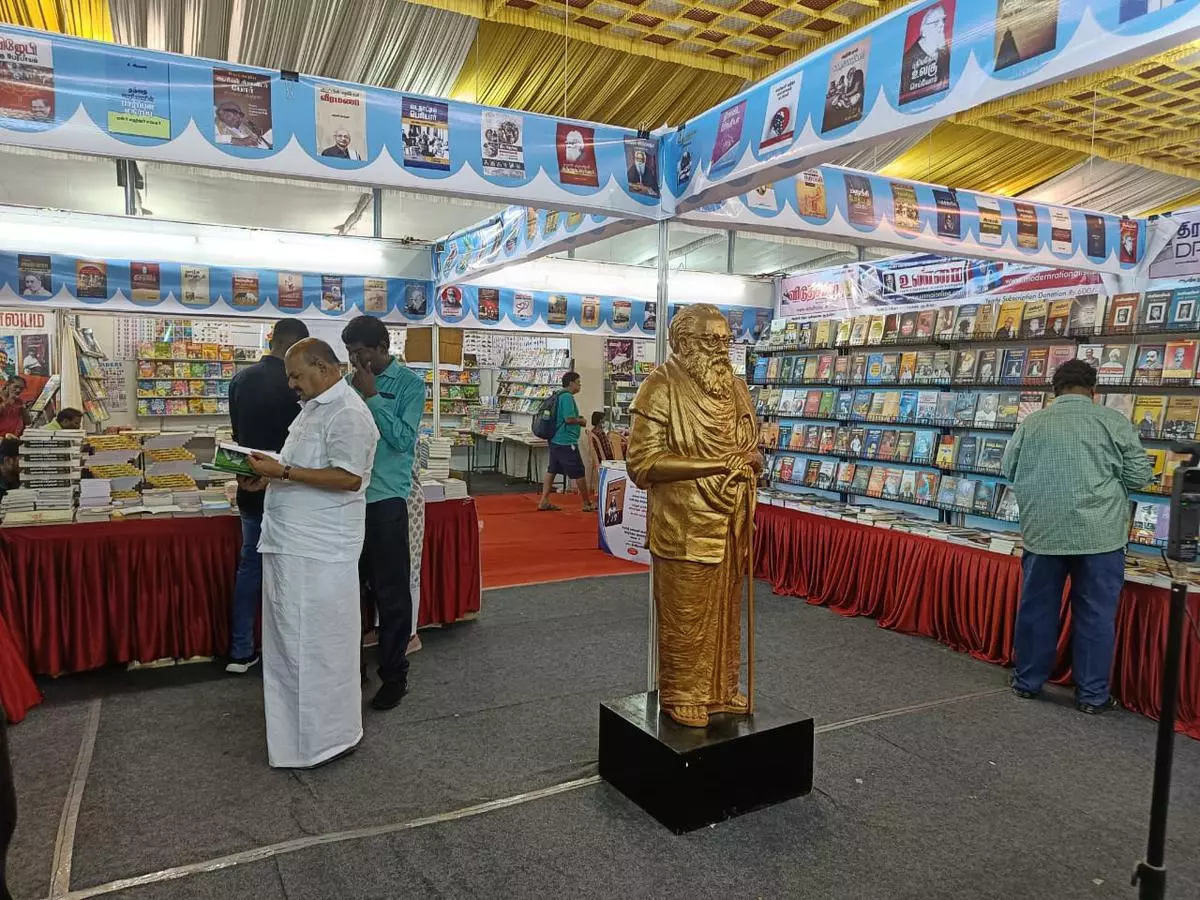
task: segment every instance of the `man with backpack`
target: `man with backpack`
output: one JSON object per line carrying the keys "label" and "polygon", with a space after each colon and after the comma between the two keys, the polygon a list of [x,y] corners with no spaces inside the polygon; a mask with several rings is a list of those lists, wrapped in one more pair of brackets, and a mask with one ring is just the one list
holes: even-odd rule
{"label": "man with backpack", "polygon": [[538,509],[545,511],[560,509],[549,500],[554,478],[560,474],[574,480],[583,501],[583,513],[594,512],[596,508],[592,501],[585,477],[585,471],[577,445],[585,420],[580,414],[574,396],[581,388],[580,376],[573,370],[562,375],[563,389],[544,402],[535,419],[533,432],[548,441],[549,451],[548,468],[543,480],[543,491]]}

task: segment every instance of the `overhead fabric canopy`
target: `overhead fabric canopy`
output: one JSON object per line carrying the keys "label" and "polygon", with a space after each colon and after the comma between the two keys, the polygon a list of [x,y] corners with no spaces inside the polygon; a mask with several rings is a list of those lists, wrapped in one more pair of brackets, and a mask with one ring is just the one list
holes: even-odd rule
{"label": "overhead fabric canopy", "polygon": [[[0,21],[154,49],[302,72],[420,93],[642,128],[677,124],[806,55],[906,5],[900,0],[449,0],[0,0]],[[968,189],[1129,214],[1164,212],[1200,201],[1200,46],[1186,45],[1108,72],[1094,73],[966,111],[922,136],[858,151],[835,163]]]}

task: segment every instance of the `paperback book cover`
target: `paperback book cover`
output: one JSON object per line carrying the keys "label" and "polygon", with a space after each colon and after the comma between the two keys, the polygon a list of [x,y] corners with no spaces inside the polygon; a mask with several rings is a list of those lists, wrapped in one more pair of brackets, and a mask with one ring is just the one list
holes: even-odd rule
{"label": "paperback book cover", "polygon": [[899,500],[910,502],[915,499],[916,483],[916,471],[911,469],[903,469],[899,489]]}
{"label": "paperback book cover", "polygon": [[817,369],[815,377],[817,381],[826,382],[830,380],[833,372],[835,355],[831,353],[821,353],[817,359]]}
{"label": "paperback book cover", "polygon": [[937,407],[939,392],[931,391],[921,391],[918,395],[916,421],[925,423],[934,421],[937,415]]}
{"label": "paperback book cover", "polygon": [[1019,510],[1015,492],[1007,485],[1000,485],[998,489],[998,495],[996,503],[994,516],[999,519],[1010,521],[1017,521],[1019,516]]}
{"label": "paperback book cover", "polygon": [[[1023,394],[1013,391],[1000,393],[995,425],[1016,425],[1020,416],[1020,405],[1023,398]],[[1038,398],[1039,407],[1041,394],[1036,392],[1030,392],[1029,396]]]}
{"label": "paperback book cover", "polygon": [[935,450],[934,438],[936,432],[926,431],[917,431],[914,436],[910,460],[915,463],[929,463],[933,461]]}
{"label": "paperback book cover", "polygon": [[853,384],[861,384],[865,382],[868,359],[868,354],[857,352],[851,356],[851,361],[850,382]]}
{"label": "paperback book cover", "polygon": [[997,421],[999,409],[999,394],[995,392],[986,392],[980,394],[974,423],[976,427],[987,428],[994,427]]}
{"label": "paperback book cover", "polygon": [[820,406],[821,396],[821,392],[817,391],[808,391],[805,400],[802,414],[809,417],[814,417],[818,415]]}
{"label": "paperback book cover", "polygon": [[976,490],[978,482],[974,479],[962,478],[958,483],[956,490],[954,504],[958,509],[969,511],[973,509]]}
{"label": "paperback book cover", "polygon": [[897,499],[900,495],[900,488],[903,477],[903,471],[898,468],[889,468],[885,469],[885,475],[883,489],[883,497],[890,499]]}
{"label": "paperback book cover", "polygon": [[1197,417],[1200,412],[1200,399],[1194,396],[1174,395],[1168,398],[1162,432],[1165,439],[1176,440],[1190,440],[1195,438]]}
{"label": "paperback book cover", "polygon": [[909,462],[912,456],[915,434],[911,431],[902,431],[898,433],[892,456],[892,458],[898,461]]}
{"label": "paperback book cover", "polygon": [[794,471],[795,458],[791,456],[786,456],[782,458],[778,475],[779,480],[785,482],[791,482]]}
{"label": "paperback book cover", "polygon": [[906,352],[901,355],[899,368],[898,383],[905,384],[913,383],[916,378],[917,358],[918,354],[915,352]]}
{"label": "paperback book cover", "polygon": [[996,483],[981,480],[977,483],[974,504],[974,510],[976,514],[987,516],[991,514],[993,508]]}
{"label": "paperback book cover", "polygon": [[895,453],[898,441],[898,433],[894,430],[884,430],[878,453],[879,458],[885,460],[893,460],[895,457]]}
{"label": "paperback book cover", "polygon": [[1126,420],[1132,421],[1134,402],[1134,395],[1130,393],[1109,393],[1104,396],[1104,405],[1121,413]]}
{"label": "paperback book cover", "polygon": [[230,442],[217,441],[212,462],[203,464],[203,468],[215,471],[255,477],[255,473],[249,464],[249,457],[254,451],[277,460],[280,454],[267,451],[258,451]]}
{"label": "paperback book cover", "polygon": [[873,475],[873,467],[858,464],[855,469],[850,491],[857,494],[864,494],[868,492],[871,479]]}
{"label": "paperback book cover", "polygon": [[1046,374],[1047,380],[1052,380],[1055,372],[1064,363],[1075,358],[1076,353],[1076,349],[1074,345],[1052,345],[1049,349]]}
{"label": "paperback book cover", "polygon": [[863,346],[866,344],[870,323],[870,317],[866,315],[854,316],[849,344],[852,346]]}
{"label": "paperback book cover", "polygon": [[877,353],[869,355],[867,363],[866,383],[873,385],[879,384],[883,382],[883,354]]}
{"label": "paperback book cover", "polygon": [[880,466],[875,466],[871,470],[866,492],[868,495],[877,497],[882,496],[885,482],[888,470],[884,467]]}
{"label": "paperback book cover", "polygon": [[1077,358],[1087,363],[1097,370],[1098,372],[1103,359],[1104,346],[1100,344],[1089,344],[1079,344],[1076,354]]}
{"label": "paperback book cover", "polygon": [[915,500],[920,503],[924,503],[929,504],[933,503],[937,495],[938,477],[936,473],[922,471],[916,473],[916,481]]}
{"label": "paperback book cover", "polygon": [[1136,345],[1122,344],[1110,344],[1104,346],[1102,362],[1098,370],[1098,382],[1104,384],[1124,383],[1129,381],[1135,356]]}
{"label": "paperback book cover", "polygon": [[1077,337],[1090,335],[1095,333],[1097,326],[1103,324],[1104,310],[1104,304],[1099,295],[1089,294],[1076,297],[1071,309],[1069,325],[1070,334]]}
{"label": "paperback book cover", "polygon": [[834,452],[840,454],[848,454],[850,451],[850,429],[846,427],[839,427],[836,431],[834,446]]}
{"label": "paperback book cover", "polygon": [[934,420],[940,424],[949,425],[953,424],[954,420],[954,412],[957,396],[955,393],[944,392],[937,395],[937,402]]}
{"label": "paperback book cover", "polygon": [[828,454],[833,452],[836,434],[836,428],[832,426],[825,426],[820,430],[819,448],[819,452],[823,454]]}
{"label": "paperback book cover", "polygon": [[1132,328],[1140,295],[1136,293],[1114,294],[1109,305],[1106,327],[1109,333],[1127,333]]}
{"label": "paperback book cover", "polygon": [[1021,331],[1021,338],[1038,338],[1045,334],[1048,306],[1045,301],[1030,301],[1025,303],[1023,313]]}
{"label": "paperback book cover", "polygon": [[988,340],[994,337],[996,326],[996,306],[991,303],[985,303],[978,306],[972,337],[976,340]]}
{"label": "paperback book cover", "polygon": [[834,366],[833,379],[835,383],[842,384],[846,383],[849,379],[851,357],[842,355],[835,358]]}
{"label": "paperback book cover", "polygon": [[864,428],[860,427],[855,427],[850,430],[849,447],[849,453],[855,456],[860,456],[864,455],[866,439],[866,433]]}
{"label": "paperback book cover", "polygon": [[1036,347],[1028,349],[1026,358],[1023,381],[1027,383],[1037,383],[1044,382],[1047,377],[1048,348],[1042,347]]}
{"label": "paperback book cover", "polygon": [[837,392],[830,390],[818,391],[819,397],[819,402],[817,415],[821,418],[831,418],[834,413],[834,409],[837,398]]}
{"label": "paperback book cover", "polygon": [[883,316],[870,316],[867,337],[867,345],[869,346],[882,344],[884,334],[885,320]]}
{"label": "paperback book cover", "polygon": [[959,340],[968,340],[972,338],[977,319],[978,306],[974,304],[965,304],[958,307],[954,327],[954,339]]}
{"label": "paperback book cover", "polygon": [[915,390],[905,390],[900,393],[897,421],[902,422],[914,422],[917,414],[918,394]]}
{"label": "paperback book cover", "polygon": [[836,462],[832,460],[825,460],[820,463],[816,479],[816,484],[818,488],[827,490],[833,488],[835,474]]}
{"label": "paperback book cover", "polygon": [[940,484],[936,497],[936,503],[941,506],[950,507],[954,506],[959,480],[957,477],[946,475],[941,477]]}
{"label": "paperback book cover", "polygon": [[972,469],[976,467],[978,444],[978,440],[974,435],[969,435],[964,437],[960,440],[955,464],[959,469]]}
{"label": "paperback book cover", "polygon": [[851,410],[851,418],[859,420],[865,419],[869,416],[873,401],[874,395],[872,391],[866,390],[858,390],[853,393],[853,398]]}
{"label": "paperback book cover", "polygon": [[985,438],[980,445],[978,464],[978,468],[996,472],[1000,471],[1004,453],[1008,442],[1002,438]]}
{"label": "paperback book cover", "polygon": [[886,316],[885,315],[883,343],[888,344],[895,344],[899,339],[900,316],[897,312]]}
{"label": "paperback book cover", "polygon": [[1194,376],[1196,370],[1197,354],[1197,340],[1179,340],[1167,343],[1165,347],[1162,373],[1161,377],[1165,381],[1190,381]]}
{"label": "paperback book cover", "polygon": [[1001,351],[996,348],[989,348],[979,351],[976,379],[979,383],[992,384],[997,382],[1000,369],[1000,357]]}
{"label": "paperback book cover", "polygon": [[934,383],[947,384],[951,382],[954,351],[950,350],[934,351],[933,360],[933,366],[932,379]]}
{"label": "paperback book cover", "polygon": [[959,383],[970,383],[975,380],[978,360],[978,352],[973,348],[966,348],[958,351],[957,361],[955,367],[954,382]]}
{"label": "paperback book cover", "polygon": [[928,383],[932,382],[933,376],[933,351],[922,351],[917,354],[915,382],[920,383]]}
{"label": "paperback book cover", "polygon": [[849,318],[838,320],[835,341],[835,345],[840,347],[849,345],[850,341],[853,324],[853,320]]}
{"label": "paperback book cover", "polygon": [[793,373],[796,361],[796,357],[792,356],[775,357],[771,360],[779,359],[780,363],[778,367],[778,380],[783,383],[790,383],[793,379]]}
{"label": "paperback book cover", "polygon": [[917,316],[916,337],[919,339],[926,339],[932,337],[934,333],[936,321],[936,311],[931,309],[918,312]]}
{"label": "paperback book cover", "polygon": [[939,338],[951,338],[953,335],[956,310],[951,305],[937,308],[936,313],[935,332]]}
{"label": "paperback book cover", "polygon": [[1168,322],[1168,328],[1172,330],[1192,330],[1196,325],[1198,306],[1197,302],[1200,297],[1200,291],[1193,287],[1175,289],[1172,293]]}
{"label": "paperback book cover", "polygon": [[1022,422],[1032,413],[1041,410],[1044,405],[1045,395],[1041,392],[1021,392],[1018,411],[1018,425]]}
{"label": "paperback book cover", "polygon": [[1001,303],[997,318],[996,337],[1002,339],[1016,339],[1021,333],[1022,314],[1025,306],[1024,301],[1012,300]]}
{"label": "paperback book cover", "polygon": [[1137,358],[1134,373],[1134,383],[1138,385],[1155,385],[1161,382],[1163,375],[1163,359],[1165,351],[1165,345],[1143,345],[1137,347]]}
{"label": "paperback book cover", "polygon": [[1139,395],[1135,398],[1132,421],[1140,436],[1144,438],[1156,438],[1162,430],[1166,402],[1164,395]]}
{"label": "paperback book cover", "polygon": [[1058,337],[1064,337],[1070,334],[1070,323],[1074,301],[1068,299],[1053,302],[1049,304],[1046,330],[1047,334]]}
{"label": "paperback book cover", "polygon": [[1139,317],[1139,324],[1147,330],[1161,330],[1165,327],[1167,319],[1167,313],[1170,306],[1172,292],[1168,290],[1151,290],[1144,294]]}
{"label": "paperback book cover", "polygon": [[978,393],[974,391],[964,391],[956,395],[954,419],[956,425],[969,427],[973,424],[978,400]]}
{"label": "paperback book cover", "polygon": [[868,429],[866,437],[866,441],[863,450],[862,455],[866,457],[874,459],[879,458],[879,453],[882,440],[882,429]]}
{"label": "paperback book cover", "polygon": [[797,325],[794,329],[790,326],[796,325],[796,323],[789,322],[789,329],[785,334],[785,340],[791,335],[794,339],[794,343],[798,348],[807,349],[813,347],[813,322],[806,321]]}
{"label": "paperback book cover", "polygon": [[856,469],[856,464],[849,461],[842,461],[838,467],[837,482],[838,489],[845,490],[852,484]]}
{"label": "paperback book cover", "polygon": [[881,414],[884,420],[889,421],[894,421],[899,417],[900,391],[886,391],[882,393],[882,410]]}
{"label": "paperback book cover", "polygon": [[819,450],[820,440],[820,426],[814,425],[805,426],[804,449],[815,452]]}
{"label": "paperback book cover", "polygon": [[907,342],[916,338],[917,332],[918,312],[908,312],[900,315],[899,338],[902,342]]}
{"label": "paperback book cover", "polygon": [[955,435],[946,434],[941,437],[939,441],[936,457],[936,465],[940,468],[948,469],[953,468],[957,451],[958,439]]}
{"label": "paperback book cover", "polygon": [[1130,531],[1130,540],[1135,543],[1146,544],[1153,544],[1156,538],[1160,511],[1167,508],[1166,504],[1149,501],[1137,501]]}

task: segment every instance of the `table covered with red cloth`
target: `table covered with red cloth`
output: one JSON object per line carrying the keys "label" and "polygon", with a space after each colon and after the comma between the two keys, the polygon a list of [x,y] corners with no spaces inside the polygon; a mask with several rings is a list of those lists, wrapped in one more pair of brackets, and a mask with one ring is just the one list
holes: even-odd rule
{"label": "table covered with red cloth", "polygon": [[[115,663],[224,654],[228,648],[230,607],[241,540],[240,521],[236,516],[8,528],[0,531],[0,618],[7,629],[0,627],[0,700],[11,719],[18,720],[40,697],[29,675],[77,672]],[[419,625],[451,623],[480,609],[479,525],[473,502],[469,499],[427,504]]]}
{"label": "table covered with red cloth", "polygon": [[[1015,617],[1020,597],[1021,570],[1019,558],[901,532],[837,520],[777,506],[759,505],[756,515],[755,568],[757,576],[770,582],[777,593],[799,597],[843,614],[875,617],[881,627],[933,638],[956,650],[999,665],[1012,665]],[[1158,712],[1169,597],[1167,588],[1126,582],[1118,610],[1112,690],[1125,706],[1154,718]],[[1200,739],[1200,640],[1189,624],[1184,637],[1183,666],[1178,729]],[[1070,681],[1070,611],[1065,597],[1054,680],[1061,683]],[[1200,595],[1191,593],[1188,602],[1194,619],[1200,622]]]}

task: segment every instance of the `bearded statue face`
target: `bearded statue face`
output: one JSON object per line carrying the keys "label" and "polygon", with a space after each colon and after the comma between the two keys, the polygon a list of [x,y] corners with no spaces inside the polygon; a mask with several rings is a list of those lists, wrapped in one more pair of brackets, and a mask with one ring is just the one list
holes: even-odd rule
{"label": "bearded statue face", "polygon": [[727,322],[715,307],[701,308],[708,305],[700,305],[680,311],[672,323],[672,350],[685,370],[699,385],[706,394],[721,399],[731,397],[734,375],[729,355],[732,336]]}

